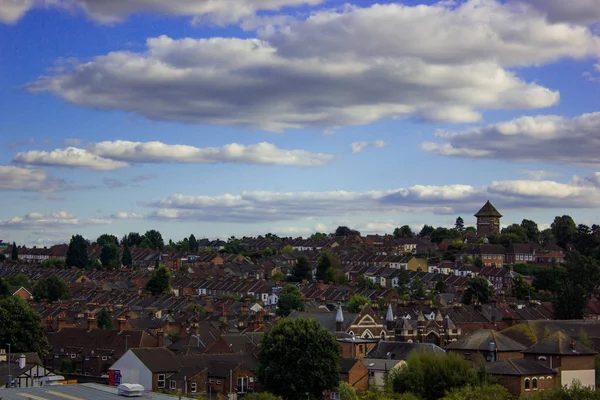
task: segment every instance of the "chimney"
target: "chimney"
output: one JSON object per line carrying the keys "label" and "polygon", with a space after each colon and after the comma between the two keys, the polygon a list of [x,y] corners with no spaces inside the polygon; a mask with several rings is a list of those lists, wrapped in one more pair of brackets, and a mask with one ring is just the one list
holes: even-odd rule
{"label": "chimney", "polygon": [[192,326],[192,330],[193,334],[198,335],[200,331],[199,324],[197,323],[193,323]]}
{"label": "chimney", "polygon": [[158,328],[157,331],[157,347],[161,348],[164,347],[164,333],[162,329],[163,328]]}
{"label": "chimney", "polygon": [[222,317],[222,322],[225,326],[227,323],[228,311],[223,304],[222,309],[222,313],[221,311]]}
{"label": "chimney", "polygon": [[96,328],[96,318],[92,315],[90,314],[87,319],[87,327],[88,331],[90,331]]}
{"label": "chimney", "polygon": [[126,328],[126,324],[127,320],[125,318],[121,317],[117,319],[118,323],[118,327],[119,331],[124,331]]}
{"label": "chimney", "polygon": [[57,330],[59,330],[65,327],[67,323],[66,314],[63,312],[59,314],[58,319]]}
{"label": "chimney", "polygon": [[336,315],[336,332],[342,332],[343,330],[343,326],[344,318],[343,313],[342,306],[343,305],[339,304],[338,309]]}
{"label": "chimney", "polygon": [[388,306],[386,317],[386,329],[388,330],[392,330],[393,328],[394,317],[393,313],[392,306],[390,303]]}
{"label": "chimney", "polygon": [[46,322],[46,330],[49,331],[53,331],[54,326],[53,325],[53,318],[51,315],[47,317]]}
{"label": "chimney", "polygon": [[22,370],[25,368],[26,364],[26,356],[23,354],[21,354],[18,358],[18,365],[20,370]]}
{"label": "chimney", "polygon": [[575,340],[573,339],[571,339],[570,348],[571,346],[572,351],[575,351]]}
{"label": "chimney", "polygon": [[246,303],[244,303],[243,305],[242,303],[241,310],[241,314],[242,316],[246,316],[247,314],[247,310],[248,308]]}

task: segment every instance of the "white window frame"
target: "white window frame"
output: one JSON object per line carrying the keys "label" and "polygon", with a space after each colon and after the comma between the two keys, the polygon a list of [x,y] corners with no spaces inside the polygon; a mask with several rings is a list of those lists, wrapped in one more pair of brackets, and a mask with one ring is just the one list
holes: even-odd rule
{"label": "white window frame", "polygon": [[102,356],[102,361],[107,361],[108,360],[108,356]]}
{"label": "white window frame", "polygon": [[216,383],[217,385],[221,385],[221,380],[217,380]]}
{"label": "white window frame", "polygon": [[165,374],[158,374],[157,379],[157,387],[163,389],[161,388],[165,388],[166,381],[166,377]]}
{"label": "white window frame", "polygon": [[70,356],[71,359],[75,359],[76,358],[76,354],[74,353],[73,352]]}
{"label": "white window frame", "polygon": [[170,380],[169,383],[169,389],[171,390],[175,390],[177,385],[176,386],[176,381],[174,380]]}
{"label": "white window frame", "polygon": [[197,384],[194,382],[193,381],[190,385],[190,389],[191,393],[196,393],[197,391]]}
{"label": "white window frame", "polygon": [[331,399],[334,400],[340,400],[341,396],[340,398],[340,392],[331,392]]}

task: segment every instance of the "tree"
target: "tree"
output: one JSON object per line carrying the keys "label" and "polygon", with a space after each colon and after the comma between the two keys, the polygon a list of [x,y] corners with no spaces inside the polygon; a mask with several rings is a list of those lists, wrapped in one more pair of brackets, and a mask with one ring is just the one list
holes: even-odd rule
{"label": "tree", "polygon": [[414,278],[411,283],[410,286],[410,296],[412,299],[416,299],[416,300],[424,298],[426,295],[426,290],[424,285],[421,279],[419,278]]}
{"label": "tree", "polygon": [[100,259],[103,267],[106,269],[115,269],[120,266],[119,253],[119,248],[113,243],[108,242],[102,248]]}
{"label": "tree", "polygon": [[467,286],[463,294],[462,302],[467,305],[471,303],[474,299],[482,303],[486,303],[493,294],[493,290],[488,280],[484,277],[479,276],[469,279]]}
{"label": "tree", "polygon": [[464,226],[464,222],[463,218],[459,216],[456,220],[455,223],[455,229],[459,232],[463,232],[465,228]]}
{"label": "tree", "polygon": [[501,236],[500,240],[502,243],[502,236],[510,237],[512,243],[524,243],[528,241],[528,237],[527,232],[524,227],[518,224],[511,224],[501,230]]}
{"label": "tree", "polygon": [[102,234],[97,238],[96,243],[101,246],[105,246],[111,244],[118,246],[119,242],[118,238],[114,235],[108,234]]}
{"label": "tree", "polygon": [[432,244],[433,243],[439,244],[444,240],[453,238],[454,235],[452,234],[451,230],[448,229],[443,227],[437,227],[430,235]]}
{"label": "tree", "polygon": [[287,284],[279,294],[277,305],[277,314],[283,317],[287,317],[293,310],[304,310],[304,304],[301,299],[302,299],[302,294],[299,289],[295,285]]}
{"label": "tree", "polygon": [[582,386],[578,381],[570,387],[563,386],[545,390],[538,393],[533,399],[536,400],[600,400],[600,392],[598,392],[594,389]]}
{"label": "tree", "polygon": [[13,261],[17,261],[18,259],[18,249],[15,242],[13,242],[11,250],[11,260]]}
{"label": "tree", "polygon": [[199,250],[199,244],[197,240],[193,234],[191,234],[188,241],[189,241],[189,245],[190,251],[194,252],[198,252]]}
{"label": "tree", "polygon": [[313,234],[308,238],[311,240],[320,240],[324,239],[328,237],[328,234],[324,233],[317,232]]}
{"label": "tree", "polygon": [[530,298],[535,292],[535,288],[530,284],[524,280],[522,276],[518,276],[513,278],[512,293],[513,296],[520,300],[524,300]]}
{"label": "tree", "polygon": [[19,287],[24,287],[28,289],[28,290],[31,289],[31,282],[27,276],[27,275],[21,273],[21,274],[7,278],[7,283],[12,286]]}
{"label": "tree", "polygon": [[277,396],[273,394],[266,392],[262,392],[258,393],[251,393],[247,394],[244,396],[244,400],[282,400],[282,396]]}
{"label": "tree", "polygon": [[0,327],[0,347],[4,348],[7,343],[11,343],[11,348],[15,353],[20,352],[35,352],[43,357],[47,352],[47,341],[42,324],[40,315],[31,308],[25,301],[15,296],[11,296],[0,300]]}
{"label": "tree", "polygon": [[149,248],[155,250],[162,250],[164,247],[164,241],[162,237],[161,233],[156,230],[148,230],[144,235],[144,237],[142,243],[146,242],[148,247]]}
{"label": "tree", "polygon": [[112,322],[110,316],[106,310],[102,309],[97,315],[97,327],[100,329],[112,329],[113,327]]}
{"label": "tree", "polygon": [[304,280],[312,280],[312,269],[310,264],[306,256],[302,255],[297,259],[296,265],[294,266],[290,280],[294,282],[300,282]]}
{"label": "tree", "polygon": [[407,225],[403,225],[403,226],[399,228],[395,228],[393,234],[396,239],[403,238],[413,238],[414,234],[411,228]]}
{"label": "tree", "polygon": [[317,266],[316,273],[316,279],[321,280],[327,283],[327,279],[331,274],[332,265],[331,260],[329,253],[324,252],[319,259]]}
{"label": "tree", "polygon": [[289,245],[284,246],[281,251],[286,254],[291,254],[293,252],[293,248],[292,246],[288,244]]}
{"label": "tree", "polygon": [[11,296],[11,291],[8,284],[5,279],[1,278],[0,279],[0,298]]}
{"label": "tree", "polygon": [[122,240],[123,245],[127,244],[130,247],[136,247],[140,246],[143,240],[143,236],[136,232],[130,232],[130,233],[124,236]]}
{"label": "tree", "polygon": [[422,237],[431,236],[431,235],[435,230],[436,229],[432,226],[430,225],[424,225],[420,232],[419,232],[418,236]]}
{"label": "tree", "polygon": [[540,239],[540,232],[537,223],[536,224],[533,220],[523,219],[521,223],[521,227],[525,230],[527,237],[528,241],[534,242],[535,243],[539,243]]}
{"label": "tree", "polygon": [[460,388],[455,388],[449,391],[441,400],[512,400],[513,398],[506,388],[498,384],[494,384],[490,385],[486,384],[478,386],[474,386],[469,384]]}
{"label": "tree", "polygon": [[33,286],[32,294],[37,302],[38,300],[45,299],[49,302],[53,302],[62,299],[67,299],[69,296],[69,288],[65,282],[61,278],[56,275],[53,275],[48,278],[39,279]]}
{"label": "tree", "polygon": [[553,234],[556,239],[556,243],[560,246],[564,248],[573,238],[577,232],[577,227],[574,221],[571,217],[567,215],[560,216],[562,217],[557,216],[551,225],[551,229]]}
{"label": "tree", "polygon": [[478,376],[470,361],[466,360],[462,356],[452,353],[448,354],[423,351],[421,352],[413,352],[408,358],[404,367],[393,369],[389,374],[393,390],[398,393],[409,392],[424,400],[436,400],[442,398],[446,392],[456,388],[460,388],[466,385],[478,383]]}
{"label": "tree", "polygon": [[315,320],[298,318],[281,320],[272,328],[265,333],[260,343],[258,376],[265,386],[267,390],[275,394],[284,396],[290,400],[303,400],[307,398],[306,393],[310,399],[320,399],[324,390],[331,390],[339,384],[339,374],[340,366],[339,345],[334,335]]}
{"label": "tree", "polygon": [[74,235],[71,239],[68,248],[66,258],[66,265],[70,267],[74,266],[78,268],[85,268],[88,264],[88,242],[80,235]]}
{"label": "tree", "polygon": [[545,246],[545,245],[549,244],[557,242],[556,241],[556,239],[552,230],[552,229],[548,228],[540,232],[540,244]]}
{"label": "tree", "polygon": [[359,400],[359,398],[353,386],[347,383],[342,381],[339,385],[340,400]]}
{"label": "tree", "polygon": [[121,261],[122,265],[129,267],[132,265],[132,257],[130,249],[128,244],[126,242],[123,249],[122,259]]}
{"label": "tree", "polygon": [[335,236],[360,236],[360,232],[349,228],[346,226],[340,226],[336,229],[335,234]]}
{"label": "tree", "polygon": [[158,295],[168,293],[170,290],[170,273],[168,269],[164,266],[160,266],[154,270],[150,278],[147,283],[145,289],[152,293],[154,295]]}
{"label": "tree", "polygon": [[434,290],[439,293],[445,293],[447,289],[447,287],[446,283],[443,278],[440,278],[436,283]]}
{"label": "tree", "polygon": [[346,311],[350,313],[356,313],[360,312],[360,311],[365,304],[370,304],[370,300],[365,296],[359,295],[355,293],[351,295],[349,300],[345,308]]}

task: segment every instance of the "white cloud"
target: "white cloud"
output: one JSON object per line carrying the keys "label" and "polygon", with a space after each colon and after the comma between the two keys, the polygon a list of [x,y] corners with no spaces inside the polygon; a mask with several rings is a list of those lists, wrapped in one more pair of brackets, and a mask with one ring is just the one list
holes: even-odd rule
{"label": "white cloud", "polygon": [[187,16],[194,17],[194,23],[209,22],[220,24],[226,24],[238,21],[242,18],[251,16],[258,11],[275,11],[287,7],[319,4],[322,0],[184,0],[169,1],[153,0],[39,0],[35,2],[31,0],[0,0],[0,22],[14,23],[20,19],[26,12],[35,7],[56,7],[71,11],[82,11],[92,19],[98,22],[108,24],[122,21],[132,14],[143,13],[151,13],[175,16]]}
{"label": "white cloud", "polygon": [[322,166],[329,163],[335,156],[321,153],[314,153],[302,150],[287,150],[281,149],[270,143],[264,142],[247,146],[235,143],[219,147],[200,148],[186,145],[171,145],[160,142],[147,142],[115,141],[113,142],[100,142],[89,146],[89,151],[98,156],[125,162],[138,163],[188,163],[192,164],[199,163],[235,163],[269,165]]}
{"label": "white cloud", "polygon": [[552,177],[560,176],[562,174],[558,173],[549,171],[541,170],[533,170],[523,169],[518,171],[521,174],[528,176],[530,179],[535,180],[540,180]]}
{"label": "white cloud", "polygon": [[[352,192],[342,191],[320,192],[243,192],[239,194],[225,194],[217,196],[194,196],[177,194],[158,201],[139,204],[156,209],[148,214],[148,218],[161,220],[202,221],[253,223],[311,219],[360,215],[432,213],[446,215],[454,215],[476,210],[489,199],[498,207],[504,210],[582,208],[600,208],[600,174],[586,178],[575,177],[572,181],[564,183],[546,180],[538,181],[531,180],[495,181],[487,185],[478,187],[466,185],[425,186],[421,185],[384,191]],[[374,225],[368,229],[376,230]]]}
{"label": "white cloud", "polygon": [[118,212],[116,213],[111,215],[111,218],[116,219],[144,219],[145,217],[144,215],[128,212]]}
{"label": "white cloud", "polygon": [[202,124],[207,123],[248,127],[277,131],[308,126],[329,129],[369,123],[383,118],[408,117],[450,122],[473,122],[481,119],[480,111],[487,109],[535,109],[555,105],[560,97],[558,92],[520,78],[514,68],[540,65],[566,58],[581,59],[600,55],[600,40],[587,27],[547,22],[543,15],[491,0],[469,0],[457,6],[433,5],[406,6],[398,4],[375,5],[365,8],[349,6],[339,10],[317,11],[305,20],[292,20],[280,26],[265,26],[255,38],[174,39],[164,36],[148,39],[144,52],[115,51],[30,83],[26,88],[37,93],[50,92],[75,105],[105,110],[122,110],[150,119]]}
{"label": "white cloud", "polygon": [[600,147],[600,112],[580,115],[571,119],[554,115],[550,115],[518,118],[514,120],[470,129],[460,132],[439,131],[436,136],[447,143],[434,143],[430,142],[422,143],[421,149],[438,155],[472,158],[499,159],[529,162],[556,163],[600,167],[600,155],[597,151]]}
{"label": "white cloud", "polygon": [[36,191],[54,191],[59,189],[63,183],[55,179],[50,178],[44,171],[13,166],[0,166],[0,190],[13,190]]}
{"label": "white cloud", "polygon": [[56,166],[63,167],[82,168],[96,170],[113,170],[128,167],[128,163],[100,157],[90,153],[83,149],[73,147],[69,147],[65,149],[57,149],[51,152],[43,151],[33,151],[17,153],[13,159],[13,162],[18,163],[41,166]]}
{"label": "white cloud", "polygon": [[600,0],[511,0],[515,3],[519,3],[531,6],[547,16],[548,19],[553,22],[564,22],[585,24],[600,21]]}
{"label": "white cloud", "polygon": [[103,225],[110,224],[112,221],[108,219],[79,219],[65,211],[42,213],[35,212],[29,213],[21,217],[16,217],[6,220],[0,220],[0,227],[8,229],[36,229],[55,228],[63,226],[94,225]]}
{"label": "white cloud", "polygon": [[377,140],[373,142],[362,141],[360,142],[355,142],[351,144],[352,153],[358,153],[362,152],[365,148],[371,147],[380,148],[386,147],[388,145],[385,141],[381,140]]}

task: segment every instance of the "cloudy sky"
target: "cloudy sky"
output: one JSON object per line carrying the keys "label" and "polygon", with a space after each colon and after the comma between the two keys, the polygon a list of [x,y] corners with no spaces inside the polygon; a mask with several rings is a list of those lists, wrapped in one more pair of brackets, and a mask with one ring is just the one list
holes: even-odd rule
{"label": "cloudy sky", "polygon": [[0,240],[42,246],[66,240],[76,232],[92,239],[105,232],[120,235],[132,231],[160,230],[166,238],[243,236],[271,232],[293,236],[306,235],[317,230],[329,232],[342,223],[368,233],[391,232],[395,226],[452,225],[458,215],[473,225],[473,215],[488,198],[504,215],[504,225],[530,218],[545,228],[556,215],[571,214],[579,224],[600,222],[600,0],[414,0],[374,2],[363,0],[0,0]]}

